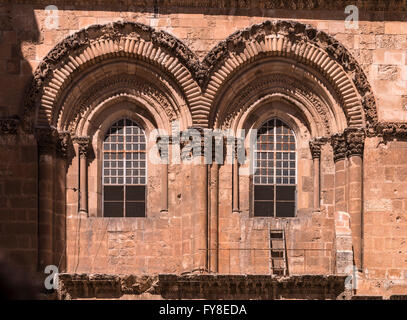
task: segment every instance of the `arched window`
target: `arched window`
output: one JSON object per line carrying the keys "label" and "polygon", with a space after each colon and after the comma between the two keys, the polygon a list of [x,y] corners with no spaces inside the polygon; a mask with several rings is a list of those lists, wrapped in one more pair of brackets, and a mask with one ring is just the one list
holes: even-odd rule
{"label": "arched window", "polygon": [[294,217],[296,209],[296,143],[294,133],[291,128],[279,119],[273,118],[264,123],[258,131],[254,157],[255,164],[253,177],[254,191],[254,216],[285,217]]}
{"label": "arched window", "polygon": [[146,149],[146,139],[144,131],[138,124],[129,119],[121,119],[112,125],[109,129],[104,139],[103,146],[103,217],[145,217],[146,180],[147,176]]}

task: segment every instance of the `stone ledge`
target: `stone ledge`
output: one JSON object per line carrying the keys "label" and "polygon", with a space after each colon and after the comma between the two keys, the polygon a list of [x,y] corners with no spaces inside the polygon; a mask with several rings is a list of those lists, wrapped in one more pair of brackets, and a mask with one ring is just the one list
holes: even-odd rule
{"label": "stone ledge", "polygon": [[407,300],[407,295],[391,295],[390,298],[390,300]]}
{"label": "stone ledge", "polygon": [[131,295],[136,299],[143,299],[146,293],[164,299],[297,299],[337,299],[345,290],[344,285],[346,276],[330,275],[296,275],[283,277],[264,275],[227,275],[197,274],[181,275],[171,274],[149,275],[120,275],[98,274],[66,274],[59,274],[59,285],[58,295],[59,299],[87,299],[91,298],[108,299],[119,299],[125,295]]}
{"label": "stone ledge", "polygon": [[351,300],[383,300],[383,297],[381,296],[356,296],[358,295],[351,297]]}

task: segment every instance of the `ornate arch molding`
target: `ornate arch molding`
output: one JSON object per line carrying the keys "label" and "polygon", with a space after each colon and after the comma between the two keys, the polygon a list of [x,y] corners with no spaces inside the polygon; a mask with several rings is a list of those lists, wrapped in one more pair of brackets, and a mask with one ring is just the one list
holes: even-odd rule
{"label": "ornate arch molding", "polygon": [[219,112],[215,121],[215,127],[219,127],[223,129],[236,129],[237,124],[243,116],[246,113],[255,105],[259,103],[264,103],[272,98],[272,100],[280,99],[297,106],[299,111],[304,115],[308,122],[309,127],[314,127],[313,136],[328,136],[340,130],[341,121],[335,119],[335,109],[330,109],[326,101],[319,96],[313,89],[297,79],[281,73],[273,73],[250,83],[237,93],[235,99],[229,103],[227,108]]}
{"label": "ornate arch molding", "polygon": [[[83,136],[93,136],[94,141],[98,142],[102,141],[108,129],[115,122],[125,117],[128,117],[142,126],[146,133],[149,133],[158,127],[163,127],[163,119],[158,116],[149,109],[142,106],[137,97],[132,95],[121,94],[104,100],[91,111],[87,116],[86,120],[81,120],[81,126],[77,128],[77,133]],[[95,133],[100,133],[96,135]]]}
{"label": "ornate arch molding", "polygon": [[[301,110],[295,106],[297,102],[289,96],[282,93],[277,93],[265,96],[258,100],[248,107],[246,111],[234,124],[237,129],[244,129],[247,137],[250,130],[259,128],[267,121],[274,117],[278,118],[290,126],[298,137],[304,137],[305,131],[301,131],[300,127],[304,127],[311,136],[313,134],[317,136],[321,128],[318,128],[315,122],[310,121],[310,116],[313,117],[305,110]],[[270,103],[275,104],[274,108],[267,108]]]}
{"label": "ornate arch molding", "polygon": [[156,121],[164,128],[168,128],[170,122],[176,119],[180,119],[185,126],[192,124],[192,120],[188,118],[188,112],[185,110],[186,106],[180,106],[168,95],[153,84],[139,79],[136,75],[132,75],[116,74],[96,82],[89,86],[86,91],[78,93],[72,92],[68,96],[65,103],[62,107],[60,112],[54,116],[58,116],[57,127],[61,130],[67,130],[73,133],[78,130],[79,123],[84,121],[84,119],[88,119],[90,113],[100,105],[109,100],[120,97],[124,98],[127,97],[135,101],[138,101],[146,108],[152,109],[150,113],[156,117],[162,118],[162,121]]}
{"label": "ornate arch molding", "polygon": [[117,22],[106,25],[95,25],[77,32],[65,39],[54,47],[37,67],[24,102],[24,118],[26,127],[31,130],[31,124],[35,123],[35,118],[43,119],[37,126],[48,126],[47,120],[51,119],[54,108],[64,88],[69,85],[76,73],[105,59],[128,57],[135,59],[144,60],[157,66],[166,73],[172,76],[175,81],[182,90],[187,100],[192,103],[196,97],[200,95],[200,88],[196,81],[202,74],[199,61],[195,54],[179,40],[164,31],[156,31],[150,27],[139,23],[125,22]]}
{"label": "ornate arch molding", "polygon": [[291,21],[266,21],[262,23],[254,25],[241,31],[236,32],[220,43],[205,57],[202,63],[206,72],[203,87],[205,91],[202,100],[202,105],[211,105],[231,77],[239,70],[256,60],[267,56],[284,57],[292,59],[302,64],[307,65],[316,70],[325,77],[335,90],[340,98],[342,107],[348,116],[348,124],[355,127],[374,126],[377,122],[377,114],[375,100],[371,88],[363,71],[356,61],[342,44],[324,32],[316,30],[311,26]]}
{"label": "ornate arch molding", "polygon": [[[125,57],[138,60],[143,60],[155,65],[173,78],[185,96],[195,125],[209,126],[208,119],[214,100],[230,77],[238,70],[257,59],[267,56],[286,57],[310,66],[325,76],[335,89],[342,100],[342,106],[349,116],[349,126],[372,127],[377,123],[376,103],[371,88],[363,71],[343,45],[325,33],[307,25],[290,21],[267,21],[234,33],[211,50],[201,63],[197,57],[185,44],[164,31],[156,31],[150,27],[139,23],[125,22],[118,22],[106,25],[95,25],[71,35],[56,46],[42,61],[35,72],[24,102],[24,124],[28,130],[39,116],[49,120],[61,92],[71,81],[75,73],[105,59]],[[38,126],[50,125],[45,121]]]}

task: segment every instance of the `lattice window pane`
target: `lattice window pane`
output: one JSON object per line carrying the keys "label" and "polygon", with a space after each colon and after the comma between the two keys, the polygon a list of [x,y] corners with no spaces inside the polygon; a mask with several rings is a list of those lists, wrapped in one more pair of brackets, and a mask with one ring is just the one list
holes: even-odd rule
{"label": "lattice window pane", "polygon": [[[102,180],[104,187],[104,203],[104,216],[145,216],[145,186],[147,179],[146,144],[146,140],[144,130],[136,123],[130,119],[121,119],[112,125],[105,137],[103,144],[103,176]],[[113,189],[106,188],[109,186],[122,186],[121,192],[122,210],[118,210],[118,204],[105,204],[107,203]],[[139,186],[143,191],[143,195],[142,199],[138,200],[144,203],[136,206],[123,199],[133,198],[133,186]],[[136,207],[143,212],[134,212]],[[116,209],[115,213],[111,212]]]}
{"label": "lattice window pane", "polygon": [[[265,206],[269,205],[271,209],[271,216],[292,216],[295,212],[296,176],[296,142],[294,134],[290,127],[280,120],[275,118],[268,121],[258,130],[257,139],[255,150],[253,182],[255,186],[254,198],[255,204],[255,216],[264,216],[270,212]],[[276,186],[270,189],[263,188],[261,192],[258,186]],[[264,192],[273,192],[273,195],[264,196]],[[265,200],[265,196],[268,199],[269,203],[257,203]],[[283,200],[278,198],[284,196],[290,199]],[[281,204],[281,201],[289,201],[289,204]]]}

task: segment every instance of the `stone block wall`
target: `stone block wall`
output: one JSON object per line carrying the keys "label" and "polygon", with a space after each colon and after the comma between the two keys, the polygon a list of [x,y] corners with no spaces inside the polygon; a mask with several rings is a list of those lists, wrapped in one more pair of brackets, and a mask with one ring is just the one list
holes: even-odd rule
{"label": "stone block wall", "polygon": [[[267,8],[262,1],[259,7],[246,8],[161,6],[133,4],[129,8],[113,3],[76,1],[66,5],[62,0],[54,2],[58,7],[59,26],[56,30],[47,27],[48,14],[45,10],[47,2],[40,0],[0,5],[0,118],[23,116],[22,102],[28,80],[40,62],[58,42],[79,30],[94,24],[104,24],[116,21],[128,21],[139,22],[170,33],[182,41],[202,59],[218,43],[234,32],[265,20],[284,19],[310,24],[339,40],[354,56],[365,72],[376,98],[379,121],[407,121],[407,12],[398,9],[387,11],[361,10],[358,29],[346,29],[344,23],[346,16],[343,9],[325,8],[318,10],[299,10]],[[161,214],[159,205],[151,209],[150,215],[144,219],[101,219],[77,214],[78,197],[73,188],[77,188],[77,162],[69,166],[66,184],[66,214],[64,210],[63,183],[56,187],[54,243],[54,260],[58,262],[59,252],[66,250],[66,270],[70,272],[99,272],[178,273],[192,270],[194,265],[193,253],[197,248],[193,238],[195,224],[193,179],[190,167],[169,167],[169,211]],[[346,191],[335,187],[335,168],[330,147],[324,146],[321,159],[321,211],[303,210],[298,217],[289,221],[279,221],[251,218],[248,210],[237,213],[232,212],[231,167],[222,166],[220,171],[219,210],[219,248],[219,271],[223,273],[265,273],[269,271],[269,250],[260,250],[255,253],[244,249],[268,247],[268,229],[286,226],[288,247],[314,250],[325,253],[307,256],[306,273],[329,273],[335,262],[335,233],[334,216],[335,206],[341,205],[339,194],[343,193],[343,201],[347,196]],[[360,287],[362,292],[380,292],[384,289],[393,294],[405,291],[407,272],[406,244],[405,237],[407,230],[405,213],[407,209],[406,142],[401,139],[394,141],[378,138],[367,138],[365,147],[363,170],[363,268],[368,271]],[[0,248],[34,270],[37,265],[37,242],[38,164],[35,137],[19,133],[15,135],[0,135]],[[293,251],[289,268],[294,273],[304,273],[304,255]],[[58,182],[64,181],[59,170],[54,174]],[[306,183],[312,175],[307,173],[303,178]]]}
{"label": "stone block wall", "polygon": [[187,44],[201,59],[218,43],[234,32],[268,19],[287,19],[310,24],[336,38],[352,53],[367,75],[377,99],[379,119],[385,121],[407,121],[406,100],[407,93],[406,89],[407,73],[406,65],[407,25],[405,13],[396,10],[388,11],[370,11],[360,10],[360,20],[357,29],[345,29],[344,20],[347,16],[342,9],[334,8],[330,10],[290,10],[258,8],[236,9],[217,7],[202,8],[158,7],[156,14],[153,5],[135,4],[123,7],[113,4],[96,4],[91,7],[78,1],[69,5],[55,2],[58,8],[59,25],[58,29],[49,29],[46,24],[49,14],[45,10],[47,2],[37,0],[18,5],[2,4],[0,14],[2,36],[0,62],[1,60],[0,78],[3,90],[10,88],[1,95],[0,110],[5,115],[20,114],[22,93],[29,77],[46,54],[60,41],[69,35],[93,24],[104,24],[116,21],[135,21],[169,32]]}
{"label": "stone block wall", "polygon": [[[150,184],[147,191],[150,202],[147,208],[147,218],[115,218],[89,217],[85,214],[77,214],[77,198],[73,195],[68,202],[67,227],[67,272],[137,273],[142,274],[156,274],[164,272],[172,273],[181,272],[191,272],[193,268],[193,255],[194,251],[193,242],[193,230],[194,226],[192,204],[184,199],[192,198],[191,179],[191,167],[187,168],[176,165],[172,165],[169,171],[169,200],[171,209],[167,212],[161,211],[159,198],[154,202],[154,193],[161,193],[160,187],[155,190]],[[76,182],[73,178],[68,187],[74,186]],[[177,181],[183,181],[182,185]]]}
{"label": "stone block wall", "polygon": [[363,264],[365,272],[366,282],[362,282],[362,291],[379,293],[384,291],[386,295],[399,294],[405,291],[407,272],[406,264],[407,260],[407,245],[405,236],[407,232],[407,193],[407,143],[403,141],[382,141],[378,139],[370,139],[366,142],[364,180],[364,214],[363,218],[364,250]]}
{"label": "stone block wall", "polygon": [[0,252],[14,261],[32,271],[36,271],[37,261],[38,226],[37,213],[37,192],[38,188],[37,181],[37,153],[36,142],[32,137],[22,134],[6,134],[0,136]]}

